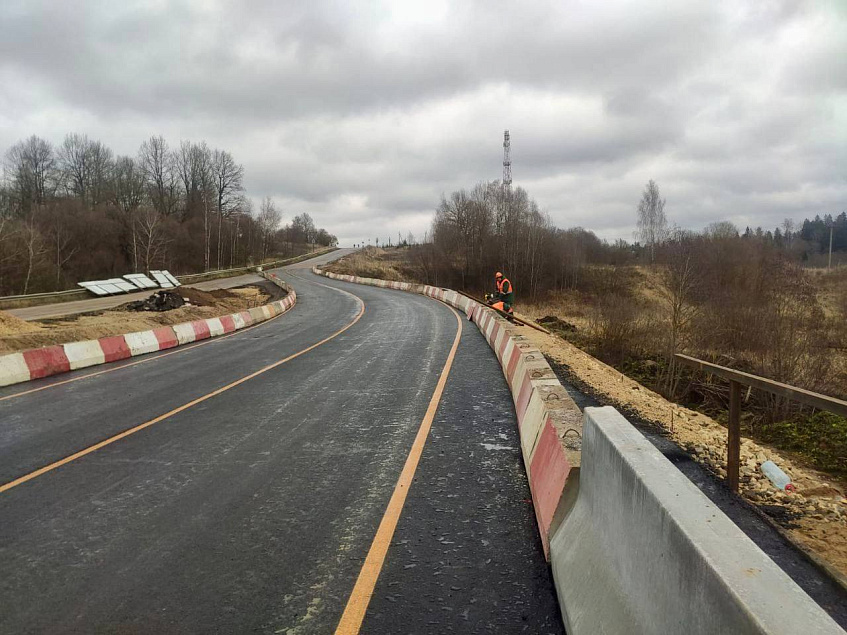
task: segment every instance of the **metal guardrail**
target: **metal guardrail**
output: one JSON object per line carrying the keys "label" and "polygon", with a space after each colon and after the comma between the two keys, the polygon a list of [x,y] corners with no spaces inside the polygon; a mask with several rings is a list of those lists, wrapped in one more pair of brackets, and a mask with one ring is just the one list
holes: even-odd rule
{"label": "metal guardrail", "polygon": [[25,300],[43,298],[61,296],[79,293],[85,293],[85,289],[71,289],[57,292],[47,292],[31,294],[4,296],[0,296],[0,302],[5,301]]}
{"label": "metal guardrail", "polygon": [[741,440],[740,427],[741,399],[741,386],[749,386],[794,401],[842,416],[847,417],[847,401],[817,393],[751,374],[715,364],[682,354],[675,354],[676,359],[682,363],[697,370],[718,376],[730,382],[730,394],[727,451],[727,482],[733,492],[739,491],[740,445]]}
{"label": "metal guardrail", "polygon": [[238,275],[242,273],[249,273],[256,270],[257,266],[268,266],[266,265],[254,265],[252,266],[218,270],[175,276],[180,282],[190,282],[195,279],[210,276],[215,276],[219,274],[223,274]]}

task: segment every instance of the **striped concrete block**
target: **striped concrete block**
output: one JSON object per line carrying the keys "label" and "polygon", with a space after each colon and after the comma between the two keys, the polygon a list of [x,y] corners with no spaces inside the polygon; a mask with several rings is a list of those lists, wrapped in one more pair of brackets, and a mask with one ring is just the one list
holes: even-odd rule
{"label": "striped concrete block", "polygon": [[248,310],[254,324],[261,322],[266,320],[265,314],[260,307],[255,307]]}
{"label": "striped concrete block", "polygon": [[225,329],[219,318],[210,318],[205,320],[207,326],[209,331],[209,337],[215,337],[225,334]]}
{"label": "striped concrete block", "polygon": [[190,343],[196,341],[196,333],[192,323],[181,323],[172,327],[180,345]]}
{"label": "striped concrete block", "polygon": [[129,348],[132,356],[136,356],[149,353],[154,352],[159,350],[159,342],[152,330],[145,331],[126,334],[124,337]]}
{"label": "striped concrete block", "polygon": [[529,468],[529,480],[537,521],[546,555],[549,555],[549,542],[552,523],[561,499],[567,479],[572,467],[563,450],[556,429],[548,418],[544,423]]}
{"label": "striped concrete block", "polygon": [[63,346],[70,365],[70,369],[73,370],[99,364],[105,363],[105,355],[98,340],[84,341],[69,343]]}
{"label": "striped concrete block", "polygon": [[30,380],[30,371],[22,353],[13,353],[0,356],[0,386],[4,386]]}
{"label": "striped concrete block", "polygon": [[236,328],[236,325],[232,316],[233,315],[227,315],[219,318],[220,321],[225,333],[235,332]]}
{"label": "striped concrete block", "polygon": [[545,405],[539,391],[534,391],[531,395],[528,405],[523,417],[519,421],[519,432],[523,457],[527,472],[529,477],[531,462],[540,434],[543,422],[546,420]]}
{"label": "striped concrete block", "polygon": [[103,351],[106,363],[128,358],[132,355],[123,335],[118,336],[114,336],[102,338],[98,340]]}
{"label": "striped concrete block", "polygon": [[245,328],[246,324],[243,316],[240,312],[229,316],[228,317],[233,321],[235,329],[238,330]]}
{"label": "striped concrete block", "polygon": [[37,349],[27,350],[22,353],[30,372],[30,379],[36,379],[46,377],[51,375],[70,371],[70,363],[66,355],[62,346],[56,345]]}
{"label": "striped concrete block", "polygon": [[152,330],[159,344],[159,350],[163,350],[175,347],[180,343],[174,331],[173,327],[167,326]]}
{"label": "striped concrete block", "polygon": [[195,341],[206,339],[210,337],[210,332],[208,324],[205,320],[197,320],[190,323],[194,330],[195,336]]}

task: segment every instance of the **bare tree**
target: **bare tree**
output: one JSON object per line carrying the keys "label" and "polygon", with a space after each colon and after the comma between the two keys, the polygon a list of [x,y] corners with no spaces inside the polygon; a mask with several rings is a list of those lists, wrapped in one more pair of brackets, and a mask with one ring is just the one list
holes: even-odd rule
{"label": "bare tree", "polygon": [[790,248],[795,234],[795,224],[793,220],[789,218],[785,218],[782,224],[783,233],[786,246]]}
{"label": "bare tree", "polygon": [[58,151],[58,158],[64,187],[69,194],[74,195],[85,201],[87,196],[88,185],[90,178],[89,156],[87,152],[88,140],[87,136],[71,133],[66,136],[62,145]]}
{"label": "bare tree", "polygon": [[145,176],[150,198],[155,209],[164,216],[170,217],[175,213],[180,201],[180,180],[177,172],[175,155],[171,151],[166,140],[161,136],[154,136],[142,143],[139,150],[138,163]]}
{"label": "bare tree", "polygon": [[12,195],[7,187],[0,180],[0,287],[2,287],[5,277],[5,263],[16,260],[19,253],[17,246],[17,241],[12,240],[15,236],[15,229],[12,222],[13,212],[13,208]]}
{"label": "bare tree", "polygon": [[26,271],[22,294],[27,294],[29,290],[29,286],[34,268],[41,262],[41,259],[46,250],[43,239],[36,220],[36,212],[39,208],[33,207],[23,224],[21,233],[23,241],[26,260]]}
{"label": "bare tree", "polygon": [[[79,250],[79,245],[75,243],[75,236],[72,230],[73,223],[76,219],[74,213],[75,207],[62,206],[58,201],[52,201],[40,209],[39,214],[44,216],[41,222],[44,233],[44,249],[52,252],[52,258],[55,269],[55,290],[61,290],[64,267]],[[49,249],[47,245],[49,241]]]}
{"label": "bare tree", "polygon": [[651,263],[655,261],[656,248],[665,240],[667,233],[667,221],[664,210],[666,201],[661,198],[658,185],[651,179],[646,186],[638,206],[637,234],[649,250]]}
{"label": "bare tree", "polygon": [[144,206],[139,210],[137,218],[138,236],[140,251],[144,264],[144,269],[148,271],[152,269],[156,262],[160,260],[164,254],[167,241],[162,214],[149,206]]}
{"label": "bare tree", "polygon": [[89,196],[89,202],[91,209],[108,200],[113,166],[113,152],[99,141],[91,141],[88,147],[90,171]]}
{"label": "bare tree", "polygon": [[214,183],[214,177],[212,171],[212,154],[205,142],[197,144],[183,141],[175,156],[177,170],[183,185],[185,196],[185,204],[184,219],[191,218],[198,210],[202,216],[204,231],[204,270],[208,271],[210,267],[210,250],[211,230],[210,215],[212,206],[211,201],[215,198]]}
{"label": "bare tree", "polygon": [[99,141],[91,141],[86,134],[71,133],[67,135],[58,152],[59,164],[62,172],[64,185],[68,193],[79,198],[87,206],[92,209],[106,200],[112,167],[112,152]]}
{"label": "bare tree", "polygon": [[10,191],[10,202],[14,202],[19,214],[26,215],[33,205],[43,205],[56,187],[56,163],[53,149],[50,143],[32,134],[31,137],[12,146],[6,153],[6,167],[10,175],[11,186]]}
{"label": "bare tree", "polygon": [[700,283],[700,273],[695,263],[695,254],[696,242],[694,236],[682,230],[675,230],[666,242],[662,253],[664,265],[660,271],[660,281],[659,292],[668,312],[669,328],[667,332],[667,371],[665,375],[658,378],[657,383],[672,397],[676,395],[680,374],[678,365],[675,355],[684,349],[688,341],[689,327],[699,311],[694,297]]}
{"label": "bare tree", "polygon": [[239,196],[236,201],[233,207],[232,217],[234,221],[234,226],[230,234],[230,260],[229,265],[231,269],[235,262],[241,262],[238,258],[239,245],[242,232],[242,219],[252,219],[253,209],[253,205],[251,200],[245,196]]}
{"label": "bare tree", "polygon": [[538,295],[541,271],[543,267],[542,256],[545,239],[551,232],[552,224],[548,216],[541,214],[533,200],[531,207],[531,212],[528,216],[526,227],[526,261],[530,294],[534,300]]}
{"label": "bare tree", "polygon": [[129,234],[131,257],[134,271],[138,271],[138,229],[136,225],[136,212],[145,200],[146,181],[144,172],[132,157],[119,157],[116,161],[112,183],[112,201],[120,212],[122,221]]}
{"label": "bare tree", "polygon": [[243,166],[237,164],[229,152],[216,149],[212,155],[211,167],[216,198],[216,209],[218,217],[217,268],[221,269],[222,247],[222,231],[224,215],[229,215],[233,209],[233,205],[237,200],[238,195],[243,189],[243,177],[244,171]]}
{"label": "bare tree", "polygon": [[730,239],[739,237],[739,232],[737,227],[729,221],[717,221],[709,224],[703,232],[706,237],[714,239]]}
{"label": "bare tree", "polygon": [[211,154],[205,141],[198,144],[183,140],[174,154],[175,167],[183,186],[184,200],[184,219],[188,218],[199,210],[203,210],[204,188],[212,183],[209,174],[211,159]]}
{"label": "bare tree", "polygon": [[281,213],[276,207],[272,197],[266,197],[261,203],[258,221],[261,232],[261,261],[265,260],[272,245],[273,237],[278,228],[282,218]]}

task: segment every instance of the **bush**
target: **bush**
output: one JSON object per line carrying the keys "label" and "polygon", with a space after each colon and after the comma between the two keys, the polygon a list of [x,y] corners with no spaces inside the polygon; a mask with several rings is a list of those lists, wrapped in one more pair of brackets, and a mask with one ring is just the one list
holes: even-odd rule
{"label": "bush", "polygon": [[818,469],[847,476],[847,419],[827,412],[818,412],[810,417],[797,416],[792,419],[774,423],[763,427],[760,434],[761,439],[781,449],[802,453],[811,460],[813,466]]}

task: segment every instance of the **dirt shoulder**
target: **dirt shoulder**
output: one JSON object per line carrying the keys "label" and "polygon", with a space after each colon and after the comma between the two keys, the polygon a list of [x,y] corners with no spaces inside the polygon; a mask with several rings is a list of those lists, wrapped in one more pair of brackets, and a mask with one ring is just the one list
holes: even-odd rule
{"label": "dirt shoulder", "polygon": [[[770,448],[743,438],[741,450],[741,495],[769,516],[797,543],[808,552],[824,561],[847,580],[847,504],[842,487],[824,474],[799,466]],[[556,335],[548,335],[527,327],[521,327],[521,333],[529,338],[542,352],[567,368],[578,381],[586,385],[600,400],[661,428],[666,435],[712,472],[721,477],[726,477],[726,428],[707,416],[671,402]],[[790,475],[798,491],[792,494],[779,491],[760,472],[759,467],[764,460],[771,460]]]}
{"label": "dirt shoulder", "polygon": [[179,291],[182,296],[188,299],[191,305],[162,312],[145,312],[129,311],[120,306],[110,310],[35,321],[24,321],[0,310],[0,354],[77,341],[87,340],[168,326],[200,319],[218,317],[263,305],[279,297],[269,285],[257,285],[227,290],[203,291],[187,287],[180,287]]}

